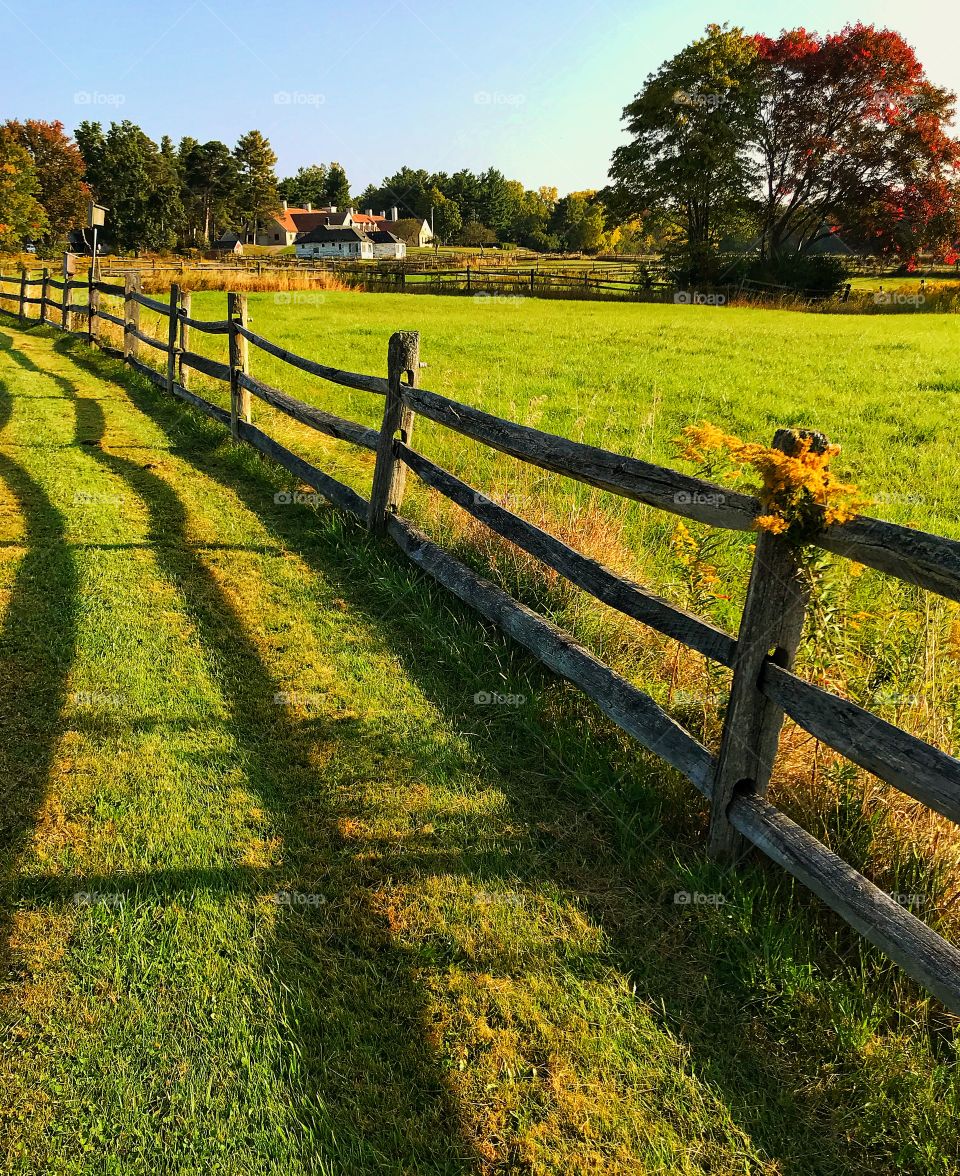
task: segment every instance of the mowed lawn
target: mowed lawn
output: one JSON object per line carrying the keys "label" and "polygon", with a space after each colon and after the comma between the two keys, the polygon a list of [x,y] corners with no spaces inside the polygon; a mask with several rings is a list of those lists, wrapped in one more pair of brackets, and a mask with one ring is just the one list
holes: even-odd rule
{"label": "mowed lawn", "polygon": [[[0,1147],[6,1172],[27,1174],[670,1173],[787,1176],[900,1172],[948,1176],[960,1161],[954,1023],[897,971],[784,877],[753,862],[724,874],[704,860],[702,806],[691,790],[380,543],[328,510],[276,502],[287,476],[117,365],[38,327],[24,333],[0,320],[0,768],[2,988]],[[781,341],[799,328],[778,315],[748,347],[749,318],[710,319],[701,357],[687,321],[661,310],[548,303],[538,312],[436,299],[337,295],[307,310],[252,299],[254,329],[325,361],[380,372],[390,330],[415,325],[424,335],[425,385],[565,433],[663,458],[680,426],[703,415],[751,436],[787,422],[818,425],[862,455],[854,441],[916,431],[917,446],[872,444],[872,478],[922,485],[927,519],[947,520],[956,479],[946,419],[957,399],[957,324],[889,322],[886,347],[873,319],[852,323],[872,341],[831,347],[845,378],[828,387],[829,357],[807,350],[814,396],[785,419],[774,378],[797,378]],[[373,424],[379,407],[254,360],[254,373]],[[896,386],[885,430],[871,369]],[[621,517],[625,548],[647,523],[632,512]],[[477,706],[476,692],[511,694],[514,705]],[[195,296],[196,311],[219,317],[222,299]],[[362,486],[363,460],[345,453],[342,468]],[[714,896],[711,902],[676,904],[678,891]],[[600,340],[589,321],[616,323]]]}

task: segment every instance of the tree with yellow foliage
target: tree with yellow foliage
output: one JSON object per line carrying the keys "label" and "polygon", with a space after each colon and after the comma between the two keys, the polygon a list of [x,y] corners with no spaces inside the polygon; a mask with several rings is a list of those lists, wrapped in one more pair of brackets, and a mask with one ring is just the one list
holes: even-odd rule
{"label": "tree with yellow foliage", "polygon": [[29,152],[19,144],[8,130],[0,127],[0,250],[14,251],[42,236],[48,229],[47,215],[37,198],[40,190],[40,184]]}

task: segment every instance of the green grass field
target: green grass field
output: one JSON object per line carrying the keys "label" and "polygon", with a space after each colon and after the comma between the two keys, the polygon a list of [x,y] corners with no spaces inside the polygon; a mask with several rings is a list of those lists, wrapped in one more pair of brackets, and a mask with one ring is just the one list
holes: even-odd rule
{"label": "green grass field", "polygon": [[[586,1173],[949,1176],[960,1162],[960,1091],[952,1019],[805,892],[756,862],[723,874],[703,855],[703,807],[688,787],[391,551],[329,510],[275,502],[288,477],[82,343],[0,319],[0,773],[3,788],[1,1146],[6,1172],[27,1174]],[[953,535],[960,530],[953,437],[960,391],[960,345],[955,318],[848,318],[663,307],[337,294],[311,301],[251,296],[252,328],[301,353],[358,371],[383,372],[388,334],[405,326],[422,331],[423,385],[541,427],[670,464],[681,427],[705,418],[758,441],[783,424],[816,426],[844,445],[843,467],[868,493],[885,496],[876,513]],[[618,566],[735,626],[750,539],[701,536],[694,568],[677,560],[673,521],[491,455],[420,422],[415,438],[428,454]],[[950,648],[957,613],[913,590],[826,568],[803,661],[819,678],[836,673],[899,715],[899,693],[930,682],[911,716],[946,742],[959,704]],[[410,512],[470,559],[574,630],[711,737],[716,716],[701,700],[722,687],[701,665],[675,662],[667,646],[607,619],[410,487]],[[814,829],[892,889],[922,892],[936,924],[940,877],[852,778],[825,762],[808,798]],[[380,402],[311,380],[253,351],[253,373],[330,410],[377,425]],[[366,492],[370,460],[254,407],[257,423]],[[198,294],[194,314],[222,318],[223,295]],[[477,690],[523,696],[514,706],[476,706]],[[676,905],[675,891],[722,895],[723,902]],[[716,566],[720,592],[696,572]]]}
{"label": "green grass field", "polygon": [[[461,298],[297,292],[249,296],[252,329],[300,354],[356,371],[384,373],[387,338],[394,329],[414,327],[421,331],[422,385],[505,417],[661,464],[680,466],[675,440],[686,425],[708,420],[750,441],[769,442],[779,426],[817,428],[842,448],[835,468],[858,487],[877,516],[951,536],[960,535],[960,477],[954,455],[960,399],[960,332],[956,316],[822,316],[783,311]],[[426,422],[417,424],[417,445],[483,492],[499,494],[521,509],[595,542],[597,555],[676,596],[695,590],[675,557],[676,519],[529,468]],[[826,575],[835,606],[887,625],[891,614],[930,608],[929,598],[871,571],[853,580],[839,562]],[[312,403],[376,427],[381,410],[377,398],[317,381],[252,348],[252,373]],[[716,534],[692,528],[704,545],[704,561],[717,568],[724,589],[696,602],[728,628],[736,628],[749,562],[750,536]],[[336,443],[317,441],[260,405],[257,417],[363,492],[369,486],[370,460]],[[407,507],[420,521],[449,533],[451,515],[415,485]],[[195,296],[199,314],[223,316],[225,296],[208,292]],[[223,338],[194,336],[194,344],[225,360]],[[889,671],[875,693],[891,686]],[[898,693],[914,693],[899,681]]]}
{"label": "green grass field", "polygon": [[[882,496],[877,510],[886,518],[960,535],[960,485],[951,436],[960,400],[960,332],[955,316],[835,317],[773,311],[489,298],[485,299],[302,291],[250,296],[251,326],[267,338],[306,356],[355,371],[384,373],[389,333],[402,328],[420,329],[424,386],[510,418],[661,463],[677,464],[673,440],[687,423],[708,419],[753,440],[769,441],[778,426],[816,427],[844,448],[840,466],[870,497]],[[253,349],[251,371],[307,400],[373,425],[380,423],[378,399],[312,379]],[[451,462],[470,445],[425,425],[434,453]],[[223,318],[226,295],[209,292],[193,296],[196,315]],[[207,353],[226,357],[224,341],[193,335]],[[487,467],[503,478],[505,459],[493,454]],[[486,472],[479,456],[468,458],[471,471]]]}
{"label": "green grass field", "polygon": [[[659,463],[683,467],[675,440],[685,426],[706,419],[750,441],[770,441],[777,426],[818,428],[842,448],[837,471],[858,487],[875,515],[949,536],[960,536],[960,478],[954,458],[960,389],[960,333],[955,315],[832,316],[749,309],[555,302],[303,291],[249,296],[252,329],[297,353],[352,370],[384,373],[387,339],[396,328],[420,329],[424,386],[508,418]],[[955,666],[960,644],[960,615],[955,605],[874,572],[824,557],[817,565],[814,603],[799,660],[804,672],[952,753],[960,749],[960,683]],[[750,565],[752,537],[691,526],[687,537],[675,518],[520,464],[422,420],[416,425],[415,444],[484,493],[489,493],[610,565],[736,631]],[[564,590],[414,482],[404,505],[407,513],[532,606],[544,609],[625,674],[671,705],[709,741],[717,731],[725,674],[612,617],[576,591]],[[953,831],[901,797],[833,762],[820,771],[820,749],[794,731],[773,791],[787,810],[888,885],[901,857],[935,844],[950,883],[940,894],[941,913],[953,919],[952,884],[960,884],[960,845]],[[251,371],[304,400],[376,427],[383,407],[378,398],[316,380],[252,348]],[[258,403],[254,414],[266,430],[366,494],[371,478],[371,455],[313,435]],[[866,837],[837,829],[834,814],[851,789],[906,833],[901,843],[885,824]],[[195,294],[195,313],[212,318],[224,315],[225,294]],[[225,339],[194,334],[191,345],[226,360]],[[224,385],[207,384],[209,396],[226,405]]]}

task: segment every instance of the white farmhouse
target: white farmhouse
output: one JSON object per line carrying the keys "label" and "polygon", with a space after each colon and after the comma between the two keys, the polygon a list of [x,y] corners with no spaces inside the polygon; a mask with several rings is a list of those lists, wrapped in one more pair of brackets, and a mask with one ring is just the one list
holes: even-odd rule
{"label": "white farmhouse", "polygon": [[374,244],[365,233],[355,227],[333,227],[321,225],[298,238],[295,245],[296,257],[308,259],[328,257],[354,260],[374,258]]}

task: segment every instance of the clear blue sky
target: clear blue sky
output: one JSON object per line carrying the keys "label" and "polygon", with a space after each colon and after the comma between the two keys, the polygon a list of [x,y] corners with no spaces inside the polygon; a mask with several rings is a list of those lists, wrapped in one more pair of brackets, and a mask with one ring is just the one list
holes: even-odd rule
{"label": "clear blue sky", "polygon": [[373,0],[368,3],[264,4],[246,0],[195,0],[71,2],[0,0],[0,28],[3,32],[0,116],[60,118],[71,131],[83,118],[134,120],[156,140],[164,133],[233,142],[254,126],[268,135],[279,158],[279,175],[315,161],[341,160],[356,192],[404,164],[438,170],[495,166],[530,186],[555,183],[562,191],[601,186],[612,148],[620,142],[619,114],[651,70],[716,20],[771,34],[800,25],[823,33],[858,19],[897,29],[914,45],[932,80],[960,91],[960,7],[955,0],[877,0],[793,3],[722,0],[578,0],[527,0]]}

